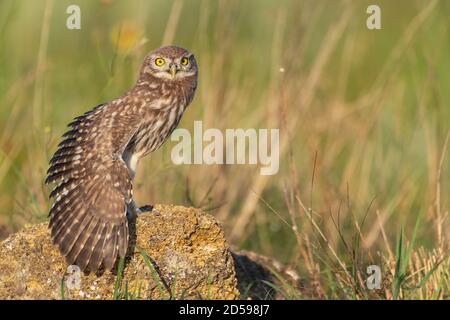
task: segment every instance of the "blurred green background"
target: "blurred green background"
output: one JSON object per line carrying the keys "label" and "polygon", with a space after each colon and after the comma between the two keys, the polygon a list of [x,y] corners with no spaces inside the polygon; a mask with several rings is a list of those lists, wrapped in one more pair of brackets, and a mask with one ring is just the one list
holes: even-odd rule
{"label": "blurred green background", "polygon": [[[342,238],[349,241],[359,234],[366,252],[392,252],[401,227],[410,235],[419,215],[421,219],[415,243],[426,248],[448,250],[450,183],[450,155],[446,144],[450,130],[450,36],[449,31],[450,1],[303,1],[235,0],[137,1],[32,1],[2,0],[0,4],[0,223],[4,230],[14,231],[26,224],[45,221],[49,205],[47,198],[49,191],[43,182],[49,158],[71,119],[99,104],[119,96],[133,84],[145,53],[168,42],[185,47],[195,53],[199,66],[199,87],[192,105],[188,108],[179,127],[192,130],[194,120],[204,120],[204,128],[281,128],[281,162],[279,174],[272,176],[259,176],[259,167],[246,165],[216,166],[197,165],[174,166],[169,158],[174,142],[168,141],[162,149],[141,161],[135,186],[138,203],[169,203],[200,207],[215,215],[224,227],[228,239],[234,246],[260,252],[302,269],[298,239],[315,231],[306,217],[313,217],[323,234],[319,242],[343,256],[347,248]],[[381,7],[382,30],[368,30],[366,7],[375,3]],[[81,30],[68,30],[66,7],[75,3],[81,7]]]}

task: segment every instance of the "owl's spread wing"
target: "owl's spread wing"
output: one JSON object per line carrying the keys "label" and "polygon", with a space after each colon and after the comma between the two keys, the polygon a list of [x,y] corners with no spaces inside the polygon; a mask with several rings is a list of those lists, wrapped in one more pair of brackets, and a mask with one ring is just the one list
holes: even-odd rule
{"label": "owl's spread wing", "polygon": [[65,140],[60,143],[56,152],[51,160],[46,183],[57,183],[50,195],[55,200],[49,214],[51,234],[53,243],[57,245],[69,264],[76,264],[83,270],[97,271],[103,262],[105,268],[110,269],[114,266],[117,256],[124,257],[128,246],[128,222],[126,216],[127,205],[131,200],[132,185],[127,168],[121,157],[114,153],[111,142],[99,126],[102,116],[102,105],[77,118],[69,125],[71,129],[64,134]]}

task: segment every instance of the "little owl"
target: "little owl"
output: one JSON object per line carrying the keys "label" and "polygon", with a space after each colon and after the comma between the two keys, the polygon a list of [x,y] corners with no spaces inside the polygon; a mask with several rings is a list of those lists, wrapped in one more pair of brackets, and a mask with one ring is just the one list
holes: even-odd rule
{"label": "little owl", "polygon": [[144,61],[136,84],[122,96],[95,108],[76,118],[68,125],[70,129],[63,135],[64,139],[51,159],[46,182],[57,184],[49,196],[55,199],[49,213],[50,220],[49,226],[53,243],[58,246],[67,263],[78,265],[80,269],[89,272],[96,272],[103,266],[107,269],[113,269],[118,256],[125,257],[129,239],[128,220],[136,217],[140,212],[152,210],[152,206],[137,207],[132,196],[132,182],[139,159],[159,148],[177,126],[184,111],[193,99],[197,84],[197,65],[193,54],[184,49],[174,46],[166,46],[149,53]]}

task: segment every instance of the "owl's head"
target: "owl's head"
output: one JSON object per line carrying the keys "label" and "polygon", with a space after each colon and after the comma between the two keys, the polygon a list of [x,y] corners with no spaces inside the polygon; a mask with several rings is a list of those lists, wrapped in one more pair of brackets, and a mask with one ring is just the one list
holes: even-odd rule
{"label": "owl's head", "polygon": [[142,72],[149,74],[157,78],[169,81],[176,81],[188,78],[197,78],[197,64],[193,54],[185,49],[175,46],[164,46],[149,53],[146,58],[143,65]]}

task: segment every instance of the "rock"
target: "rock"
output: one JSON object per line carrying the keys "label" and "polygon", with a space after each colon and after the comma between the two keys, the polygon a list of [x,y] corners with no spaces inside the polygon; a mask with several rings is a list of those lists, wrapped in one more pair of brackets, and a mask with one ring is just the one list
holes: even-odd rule
{"label": "rock", "polygon": [[33,226],[11,236],[0,244],[0,299],[85,299],[137,298],[146,299],[235,299],[239,297],[232,256],[220,227],[213,217],[196,209],[177,206],[160,206],[155,207],[156,212],[144,214],[137,219],[136,229],[137,238],[132,245],[134,249],[126,260],[121,277],[120,286],[115,287],[116,280],[120,278],[120,273],[107,271],[100,275],[93,274],[87,275],[81,273],[79,288],[74,288],[76,274],[68,273],[67,265],[56,247],[52,245],[46,223]]}
{"label": "rock", "polygon": [[297,274],[293,269],[287,268],[274,259],[253,252],[245,251],[240,251],[236,252],[232,252],[237,280],[241,299],[276,300],[286,299],[305,298],[304,294],[305,290],[305,283]]}
{"label": "rock", "polygon": [[156,205],[154,211],[139,216],[135,225],[130,226],[131,240],[129,252],[123,264],[112,272],[108,271],[87,275],[72,267],[68,266],[56,247],[52,245],[46,223],[38,224],[11,235],[0,244],[0,299],[160,299],[268,299],[287,298],[267,283],[282,287],[285,283],[273,274],[272,270],[278,273],[290,283],[289,288],[299,287],[298,279],[273,260],[250,252],[232,253],[224,237],[223,231],[213,217],[198,209],[167,205]]}

